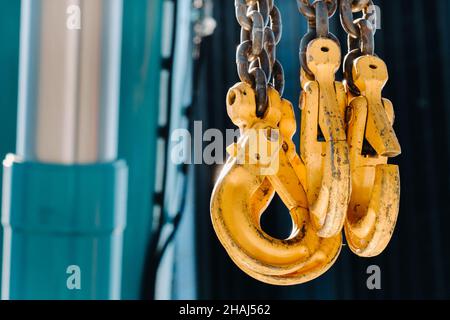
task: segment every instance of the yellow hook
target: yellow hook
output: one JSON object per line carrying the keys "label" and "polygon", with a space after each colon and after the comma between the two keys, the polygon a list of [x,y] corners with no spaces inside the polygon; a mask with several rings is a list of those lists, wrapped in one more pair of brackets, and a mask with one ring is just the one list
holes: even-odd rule
{"label": "yellow hook", "polygon": [[[256,117],[255,93],[249,84],[239,83],[230,90],[227,97],[227,108],[230,118],[241,129],[241,136],[238,142],[228,148],[230,156],[215,186],[211,200],[211,217],[216,234],[233,261],[245,272],[256,279],[266,283],[278,285],[290,285],[303,283],[312,280],[327,271],[337,259],[342,245],[342,237],[340,233],[333,237],[324,239],[318,236],[311,223],[307,197],[303,187],[305,180],[305,166],[296,153],[292,138],[296,130],[296,124],[292,104],[281,98],[278,92],[270,87],[268,91],[268,109],[264,118],[260,119]],[[291,236],[285,240],[276,239],[263,232],[260,223],[261,216],[273,198],[276,191],[289,210],[293,221],[293,228]],[[269,149],[267,153],[261,151],[265,148]]]}
{"label": "yellow hook", "polygon": [[[353,252],[362,257],[372,257],[380,254],[386,247],[390,240],[396,224],[398,214],[400,198],[400,177],[398,165],[387,165],[388,157],[394,157],[401,153],[400,145],[392,127],[394,120],[394,111],[392,103],[388,100],[382,98],[382,90],[388,79],[388,72],[385,63],[380,59],[374,56],[363,56],[354,61],[353,76],[356,86],[361,90],[361,96],[351,99],[349,108],[350,120],[348,130],[348,142],[350,146],[350,159],[352,174],[352,185],[353,191],[348,211],[347,220],[345,224],[345,233],[349,246]],[[375,152],[367,153],[363,148],[365,142],[369,144]]]}
{"label": "yellow hook", "polygon": [[342,83],[335,81],[335,74],[340,66],[341,56],[339,44],[330,39],[320,38],[312,41],[308,46],[307,51],[308,66],[315,76],[315,80],[308,80],[303,72],[302,77],[303,92],[301,98],[302,119],[301,136],[301,156],[306,165],[307,179],[307,192],[312,220],[319,236],[324,237],[331,237],[341,232],[343,227],[351,192],[351,183],[348,145],[346,140],[345,123],[346,96],[345,89]]}

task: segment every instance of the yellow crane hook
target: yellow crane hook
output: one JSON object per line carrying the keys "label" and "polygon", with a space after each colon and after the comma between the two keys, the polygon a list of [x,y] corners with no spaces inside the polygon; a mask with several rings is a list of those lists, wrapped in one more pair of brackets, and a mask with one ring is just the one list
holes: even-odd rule
{"label": "yellow crane hook", "polygon": [[[388,72],[385,63],[375,56],[367,55],[356,59],[353,65],[353,79],[361,94],[357,97],[350,97],[349,112],[348,141],[350,148],[350,159],[352,175],[352,185],[353,191],[349,206],[345,228],[346,238],[349,246],[354,253],[363,257],[372,257],[380,254],[386,247],[390,240],[396,224],[399,209],[400,195],[400,177],[398,165],[388,165],[388,158],[398,156],[402,151],[392,126],[394,121],[394,111],[392,103],[388,100],[382,98],[382,90],[388,79]],[[373,149],[372,153],[367,152],[363,149],[365,142]]]}
{"label": "yellow crane hook", "polygon": [[[268,88],[268,109],[263,119],[256,117],[255,91],[247,83],[240,83],[230,89],[227,98],[227,110],[232,121],[241,129],[241,136],[238,142],[228,148],[230,156],[215,186],[211,200],[211,217],[214,228],[219,239],[234,262],[245,272],[256,279],[266,283],[280,285],[290,285],[303,283],[318,277],[329,269],[338,257],[342,243],[341,233],[329,238],[322,238],[318,236],[310,218],[308,199],[304,188],[306,175],[306,170],[302,160],[297,156],[292,138],[296,130],[296,123],[292,105],[286,100],[282,99],[274,88]],[[273,238],[263,231],[260,224],[261,216],[273,198],[276,191],[289,210],[293,221],[293,229],[290,238],[282,240]],[[264,147],[269,151],[263,152]]]}
{"label": "yellow crane hook", "polygon": [[331,237],[341,232],[345,221],[351,190],[351,184],[349,154],[345,128],[346,92],[342,83],[335,81],[335,75],[341,63],[340,46],[333,40],[325,38],[318,38],[309,43],[307,50],[308,67],[315,76],[315,80],[309,80],[302,69],[302,80],[303,90],[301,98],[302,119],[301,124],[301,156],[306,166],[307,179],[306,187],[312,220],[319,236],[324,237]]}

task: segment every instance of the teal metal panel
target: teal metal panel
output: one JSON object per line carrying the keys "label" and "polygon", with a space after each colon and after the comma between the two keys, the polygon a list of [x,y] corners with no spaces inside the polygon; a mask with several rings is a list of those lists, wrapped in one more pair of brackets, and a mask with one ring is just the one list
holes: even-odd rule
{"label": "teal metal panel", "polygon": [[140,295],[145,257],[152,229],[152,212],[155,175],[157,139],[160,71],[161,65],[161,46],[162,0],[135,0],[133,1],[124,1],[123,40],[122,57],[122,78],[119,132],[119,157],[126,160],[129,167],[129,178],[128,213],[127,228],[124,235],[122,299],[139,299]]}
{"label": "teal metal panel", "polygon": [[0,158],[3,159],[6,154],[15,150],[16,123],[17,105],[18,71],[20,24],[20,1],[16,1],[0,0],[0,5],[2,9],[0,13],[0,86],[1,90],[0,99]]}
{"label": "teal metal panel", "polygon": [[120,299],[122,240],[126,217],[127,167],[123,161],[89,165],[59,165],[17,161],[14,156],[8,156],[4,162],[4,184],[2,222],[4,229],[4,246],[2,276],[2,299],[22,300],[47,299]]}
{"label": "teal metal panel", "polygon": [[[0,6],[2,9],[0,12],[0,86],[1,90],[0,99],[0,159],[4,158],[6,154],[15,150],[16,128],[17,106],[18,72],[20,25],[20,1],[0,0]],[[0,225],[0,267],[2,262],[2,249],[3,233],[2,228]],[[2,174],[2,168],[0,165],[0,177]],[[0,195],[2,191],[2,186],[0,183]],[[1,276],[0,278],[0,287],[1,285]]]}

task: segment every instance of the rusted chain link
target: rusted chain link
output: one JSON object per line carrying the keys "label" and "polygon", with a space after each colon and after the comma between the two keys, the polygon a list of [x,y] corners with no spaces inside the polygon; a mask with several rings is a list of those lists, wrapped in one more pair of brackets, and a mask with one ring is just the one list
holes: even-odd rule
{"label": "rusted chain link", "polygon": [[[340,15],[341,23],[344,29],[351,37],[356,39],[360,37],[360,31],[355,22],[353,15],[355,13],[362,12],[363,15],[362,19],[370,21],[372,19],[376,20],[376,11],[371,9],[374,7],[372,0],[341,0],[339,4],[340,10]],[[377,32],[375,28],[374,33]]]}
{"label": "rusted chain link", "polygon": [[[315,20],[316,16],[315,6],[317,1],[311,4],[309,0],[297,0],[297,5],[300,12],[301,13],[309,20]],[[329,17],[332,17],[335,13],[337,9],[337,1],[335,0],[325,0],[324,3],[325,1],[327,5],[328,13]]]}
{"label": "rusted chain link", "polygon": [[[356,59],[364,55],[375,55],[375,42],[374,37],[376,30],[376,25],[372,21],[376,22],[377,17],[372,0],[340,0],[340,17],[341,23],[348,36],[348,52],[343,62],[344,77],[351,92],[356,95],[360,95],[360,91],[354,83],[352,72],[353,64]],[[363,16],[361,18],[354,20],[354,14],[359,12],[362,12]]]}
{"label": "rusted chain link", "polygon": [[241,81],[252,85],[256,93],[257,107],[257,113],[258,117],[262,117],[266,114],[268,100],[267,95],[267,91],[268,85],[273,86],[282,96],[284,89],[284,72],[282,67],[276,57],[276,47],[281,38],[282,32],[282,24],[280,12],[274,4],[274,0],[235,0],[236,18],[241,27],[241,43],[238,47],[236,55],[238,74]]}
{"label": "rusted chain link", "polygon": [[339,41],[336,36],[329,32],[329,20],[335,13],[337,9],[337,0],[316,0],[311,4],[309,0],[297,0],[297,3],[300,13],[304,15],[308,22],[308,31],[302,39],[300,44],[299,55],[300,61],[302,68],[309,79],[314,79],[314,75],[308,67],[306,55],[308,44],[316,38],[329,38],[333,40],[339,45]]}

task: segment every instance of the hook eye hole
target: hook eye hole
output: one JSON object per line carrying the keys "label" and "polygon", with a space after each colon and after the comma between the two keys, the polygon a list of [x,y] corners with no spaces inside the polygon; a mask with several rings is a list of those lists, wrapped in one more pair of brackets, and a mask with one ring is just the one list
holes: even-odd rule
{"label": "hook eye hole", "polygon": [[369,65],[370,68],[374,70],[378,69],[378,66],[377,66],[373,64]]}
{"label": "hook eye hole", "polygon": [[234,90],[233,90],[229,92],[228,97],[228,105],[232,106],[236,102],[236,98],[237,98],[236,94]]}
{"label": "hook eye hole", "polygon": [[324,46],[321,48],[322,53],[323,52],[328,53],[330,50],[328,47]]}
{"label": "hook eye hole", "polygon": [[276,193],[273,199],[269,206],[262,215],[260,219],[260,226],[263,231],[270,236],[276,239],[280,240],[284,240],[288,239],[291,235],[293,230],[293,223],[292,218],[289,212],[277,194]]}

